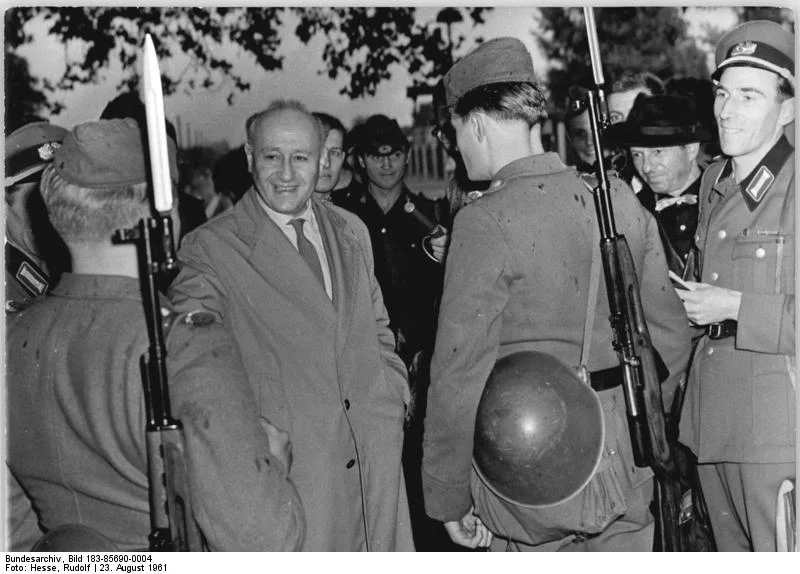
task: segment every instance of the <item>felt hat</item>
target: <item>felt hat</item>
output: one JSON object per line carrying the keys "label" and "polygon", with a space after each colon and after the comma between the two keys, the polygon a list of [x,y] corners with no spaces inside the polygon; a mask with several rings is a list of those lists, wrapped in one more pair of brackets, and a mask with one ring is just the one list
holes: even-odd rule
{"label": "felt hat", "polygon": [[649,96],[645,94],[639,94],[636,99],[626,121],[611,125],[606,131],[604,135],[609,142],[626,147],[666,147],[706,141],[710,140],[710,133],[699,121],[694,101],[687,97],[675,94]]}

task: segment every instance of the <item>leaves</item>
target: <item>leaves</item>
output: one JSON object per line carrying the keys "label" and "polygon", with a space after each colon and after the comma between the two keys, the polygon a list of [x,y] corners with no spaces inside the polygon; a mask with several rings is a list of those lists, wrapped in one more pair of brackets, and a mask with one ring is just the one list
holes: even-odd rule
{"label": "leaves", "polygon": [[[323,53],[324,72],[330,78],[336,80],[343,76],[348,80],[339,91],[353,99],[375,95],[378,86],[400,67],[405,69],[412,78],[409,94],[429,92],[452,64],[452,53],[459,49],[464,40],[464,35],[456,36],[451,47],[444,31],[453,26],[444,22],[417,22],[415,8],[298,8],[294,10],[301,20],[294,32],[301,41],[308,43],[317,35],[325,36],[326,42]],[[473,27],[482,24],[484,16],[491,8],[445,8],[438,13],[450,11],[445,21],[457,22],[466,21]]]}
{"label": "leaves", "polygon": [[[605,80],[608,84],[625,72],[649,71],[664,79],[677,75],[707,77],[709,73],[705,63],[705,53],[693,39],[687,37],[687,24],[682,18],[680,9],[667,7],[647,7],[643,8],[607,8],[595,9],[595,17]],[[539,22],[543,33],[539,40],[545,55],[555,63],[549,73],[548,79],[556,109],[563,109],[568,87],[575,84],[587,86],[593,83],[588,46],[582,8],[541,8]]]}

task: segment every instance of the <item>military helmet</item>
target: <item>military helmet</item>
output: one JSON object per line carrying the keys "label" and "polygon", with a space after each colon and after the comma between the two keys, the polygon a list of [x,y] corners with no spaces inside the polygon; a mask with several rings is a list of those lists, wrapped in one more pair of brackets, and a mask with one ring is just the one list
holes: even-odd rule
{"label": "military helmet", "polygon": [[506,356],[497,361],[487,381],[478,406],[474,440],[474,466],[481,479],[496,495],[514,504],[529,507],[549,506],[565,501],[579,492],[591,479],[600,461],[604,439],[603,413],[599,398],[589,385],[582,382],[574,371],[550,355],[526,350]]}

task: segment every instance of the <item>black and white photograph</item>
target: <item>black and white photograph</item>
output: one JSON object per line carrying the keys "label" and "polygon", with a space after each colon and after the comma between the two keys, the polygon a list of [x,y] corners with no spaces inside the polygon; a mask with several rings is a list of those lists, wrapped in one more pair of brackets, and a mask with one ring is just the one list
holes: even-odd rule
{"label": "black and white photograph", "polygon": [[[0,533],[7,571],[162,572],[187,567],[163,552],[435,552],[453,556],[452,568],[487,568],[472,552],[798,552],[795,262],[795,10],[785,6],[531,5],[508,6],[8,6],[4,10],[5,308],[2,410],[5,468]],[[448,568],[441,560],[394,563],[395,568]],[[778,555],[768,569],[788,566]]]}

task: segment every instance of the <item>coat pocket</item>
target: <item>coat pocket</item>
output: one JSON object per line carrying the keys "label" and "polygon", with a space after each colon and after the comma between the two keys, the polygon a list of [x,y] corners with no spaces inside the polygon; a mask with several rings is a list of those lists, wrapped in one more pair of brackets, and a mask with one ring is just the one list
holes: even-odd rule
{"label": "coat pocket", "polygon": [[[734,283],[741,291],[767,294],[784,292],[784,277],[793,267],[794,248],[793,236],[783,234],[777,231],[746,229],[734,242],[732,255],[734,272]],[[794,292],[793,287],[790,292]]]}
{"label": "coat pocket", "polygon": [[752,397],[753,419],[753,434],[758,444],[774,446],[790,446],[794,441],[795,415],[795,394],[790,377],[785,356],[769,354],[753,353],[753,378]]}

